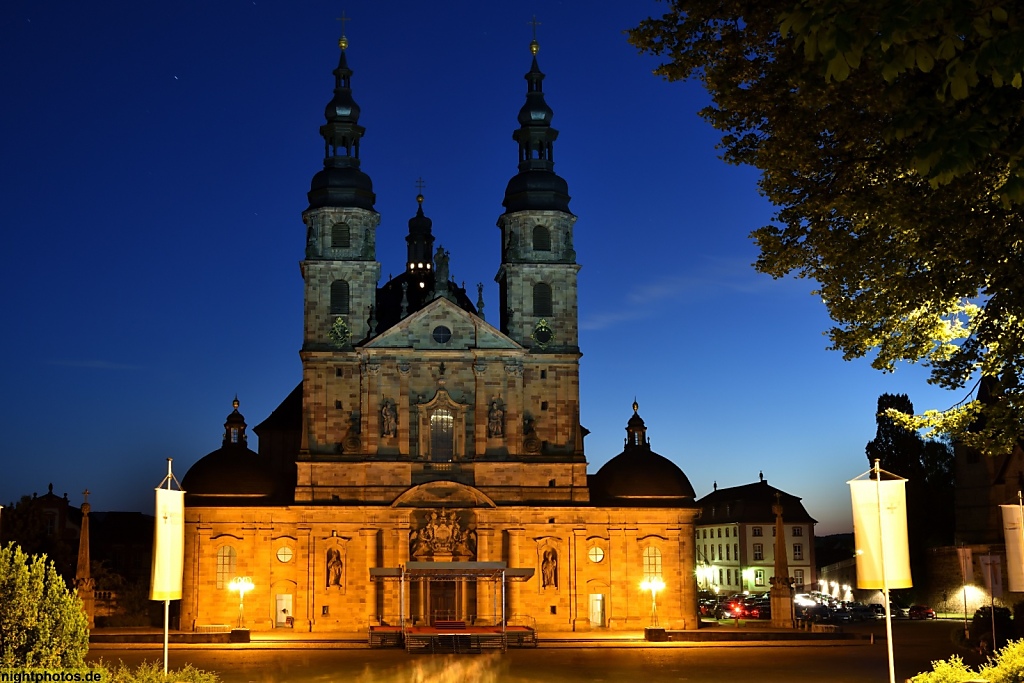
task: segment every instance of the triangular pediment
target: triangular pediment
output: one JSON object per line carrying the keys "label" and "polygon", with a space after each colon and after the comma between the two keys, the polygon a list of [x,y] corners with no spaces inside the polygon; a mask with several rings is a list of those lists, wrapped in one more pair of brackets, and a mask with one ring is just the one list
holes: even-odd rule
{"label": "triangular pediment", "polygon": [[397,348],[423,350],[467,350],[472,349],[523,350],[523,347],[476,315],[464,310],[445,298],[438,298],[374,338],[360,346],[370,349]]}
{"label": "triangular pediment", "polygon": [[392,502],[392,507],[449,508],[463,508],[482,507],[495,508],[496,504],[486,495],[474,487],[450,481],[435,481],[414,486],[407,490]]}

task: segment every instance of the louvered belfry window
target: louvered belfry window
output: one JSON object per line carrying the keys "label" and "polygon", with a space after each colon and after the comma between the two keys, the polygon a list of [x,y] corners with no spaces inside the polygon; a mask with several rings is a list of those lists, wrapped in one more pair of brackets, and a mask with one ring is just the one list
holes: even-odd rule
{"label": "louvered belfry window", "polygon": [[350,313],[350,308],[349,285],[347,281],[341,280],[337,280],[331,283],[330,298],[330,313],[334,315],[341,315]]}
{"label": "louvered belfry window", "polygon": [[551,251],[551,243],[550,232],[547,227],[540,225],[536,225],[533,229],[533,247],[534,251]]}
{"label": "louvered belfry window", "polygon": [[536,317],[548,317],[552,315],[552,291],[551,286],[546,283],[536,283],[533,288],[533,315]]}
{"label": "louvered belfry window", "polygon": [[351,233],[349,225],[343,222],[337,222],[332,225],[331,234],[331,248],[347,248],[351,246]]}

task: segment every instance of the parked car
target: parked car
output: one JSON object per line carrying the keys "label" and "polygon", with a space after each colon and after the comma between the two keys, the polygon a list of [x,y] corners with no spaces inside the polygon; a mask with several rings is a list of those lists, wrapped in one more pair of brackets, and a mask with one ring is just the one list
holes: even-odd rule
{"label": "parked car", "polygon": [[825,605],[815,603],[811,605],[802,605],[795,608],[797,618],[810,622],[817,623],[828,622],[832,620],[832,611]]}
{"label": "parked car", "polygon": [[908,617],[911,619],[935,619],[936,615],[933,609],[925,605],[917,604],[919,605],[912,605],[908,610]]}

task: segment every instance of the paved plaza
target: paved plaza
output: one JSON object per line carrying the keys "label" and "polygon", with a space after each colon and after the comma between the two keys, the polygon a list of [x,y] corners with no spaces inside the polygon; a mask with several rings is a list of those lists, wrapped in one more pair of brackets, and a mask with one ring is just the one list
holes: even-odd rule
{"label": "paved plaza", "polygon": [[[772,683],[816,682],[855,683],[889,680],[883,622],[847,626],[847,630],[876,635],[876,640],[777,643],[769,645],[756,641],[723,644],[667,643],[647,644],[626,638],[591,641],[549,640],[536,649],[510,650],[503,654],[469,655],[411,655],[400,649],[370,649],[352,644],[338,648],[324,642],[292,647],[286,642],[254,643],[248,646],[215,645],[171,648],[170,658],[172,668],[189,664],[219,673],[225,683],[324,683],[338,681],[362,683],[515,683],[540,682],[567,683],[630,681],[653,683],[685,681],[714,681]],[[893,625],[897,681],[931,668],[929,662],[958,654],[974,666],[983,661],[978,654],[955,649],[950,633],[959,626],[953,621],[931,622],[898,622]],[[159,647],[120,649],[110,646],[91,650],[90,660],[123,661],[130,664],[162,657]]]}

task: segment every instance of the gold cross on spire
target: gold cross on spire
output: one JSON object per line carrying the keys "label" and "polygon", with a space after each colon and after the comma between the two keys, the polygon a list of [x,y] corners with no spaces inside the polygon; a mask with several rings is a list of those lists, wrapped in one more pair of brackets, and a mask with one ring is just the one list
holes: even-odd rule
{"label": "gold cross on spire", "polygon": [[347,49],[348,43],[345,33],[346,28],[345,24],[352,19],[346,16],[343,9],[341,16],[336,19],[337,21],[341,22],[342,27],[341,36],[339,40],[339,47],[343,50]]}
{"label": "gold cross on spire", "polygon": [[90,491],[86,488],[83,492],[84,502],[88,503],[88,496],[90,495]]}
{"label": "gold cross on spire", "polygon": [[533,37],[531,41],[530,46],[531,53],[535,56],[539,51],[539,44],[536,37],[537,33],[537,26],[541,25],[537,20],[535,14],[530,22],[529,22],[532,26],[532,33]]}

